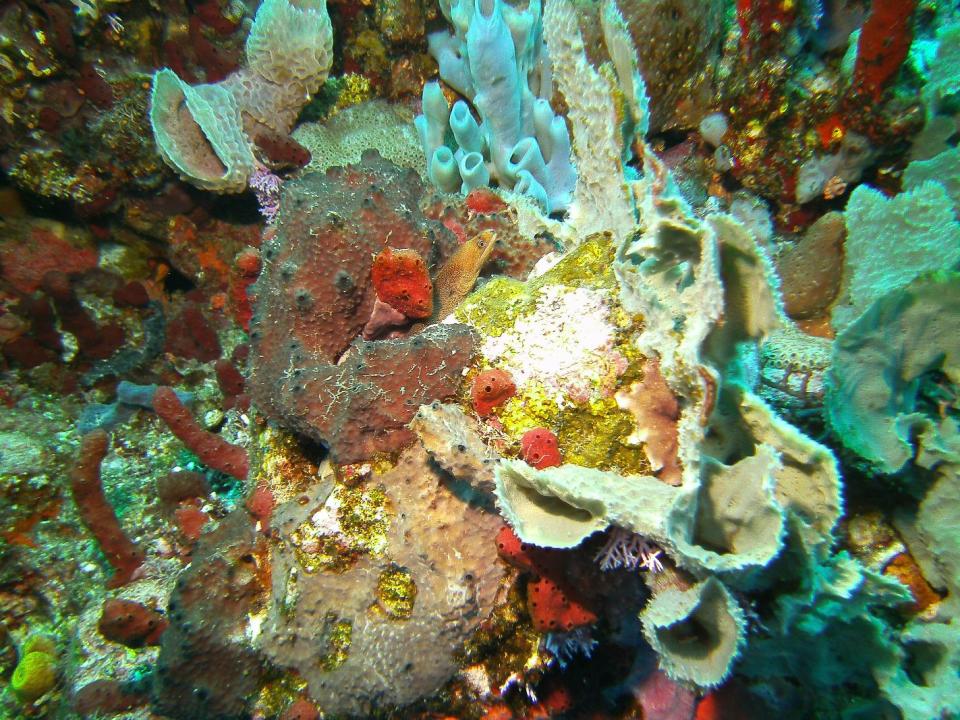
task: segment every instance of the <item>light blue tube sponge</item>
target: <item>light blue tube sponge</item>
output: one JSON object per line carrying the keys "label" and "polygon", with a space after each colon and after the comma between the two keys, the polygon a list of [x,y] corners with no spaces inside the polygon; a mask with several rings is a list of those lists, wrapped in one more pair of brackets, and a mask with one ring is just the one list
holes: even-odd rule
{"label": "light blue tube sponge", "polygon": [[[466,98],[449,107],[438,83],[428,83],[423,90],[423,114],[415,120],[429,168],[440,144],[447,145],[458,162],[462,193],[479,186],[486,170],[487,182],[510,191],[533,196],[546,214],[563,212],[570,204],[577,177],[571,158],[571,144],[564,119],[555,115],[547,98],[550,94],[549,64],[543,54],[541,2],[532,0],[520,11],[499,0],[443,0],[439,5],[454,29],[454,33],[437,32],[428,37],[429,52],[437,59],[442,80]],[[434,172],[450,186],[454,185],[445,173]],[[467,167],[471,177],[462,177]],[[473,154],[482,156],[481,164]]]}

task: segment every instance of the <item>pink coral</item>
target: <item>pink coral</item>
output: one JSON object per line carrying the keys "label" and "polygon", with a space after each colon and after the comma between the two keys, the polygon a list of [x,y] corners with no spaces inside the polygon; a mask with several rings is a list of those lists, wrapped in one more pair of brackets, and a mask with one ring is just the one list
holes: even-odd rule
{"label": "pink coral", "polygon": [[509,526],[505,526],[498,534],[496,540],[499,554],[512,565],[534,574],[527,582],[527,604],[535,629],[542,632],[569,632],[577,628],[593,624],[597,619],[596,613],[588,607],[584,593],[566,578],[564,552],[538,548],[522,542]]}
{"label": "pink coral", "polygon": [[144,554],[124,533],[113,509],[103,491],[100,472],[100,466],[108,451],[109,439],[107,432],[96,430],[82,437],[80,455],[70,475],[71,489],[83,523],[95,537],[108,561],[114,568],[114,574],[107,587],[119,587],[130,582],[144,561]]}
{"label": "pink coral", "polygon": [[238,479],[245,480],[248,473],[249,461],[247,453],[243,447],[231,444],[218,435],[204,430],[196,421],[171,388],[167,387],[158,387],[153,398],[153,408],[178,438],[208,466]]}
{"label": "pink coral", "polygon": [[253,190],[258,202],[260,212],[268,223],[273,223],[280,208],[280,191],[282,184],[281,179],[265,167],[260,166],[253,172],[248,181],[249,186]]}

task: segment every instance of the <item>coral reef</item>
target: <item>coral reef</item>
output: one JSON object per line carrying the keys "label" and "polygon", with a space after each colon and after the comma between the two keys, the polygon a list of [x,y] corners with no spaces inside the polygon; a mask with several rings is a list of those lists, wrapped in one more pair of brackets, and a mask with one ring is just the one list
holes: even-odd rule
{"label": "coral reef", "polygon": [[[257,300],[251,335],[251,397],[271,416],[282,418],[303,433],[328,445],[339,462],[355,462],[369,458],[375,452],[394,452],[413,437],[405,427],[420,405],[454,395],[474,342],[468,329],[457,325],[434,326],[421,333],[391,340],[356,340],[372,314],[378,288],[370,278],[374,255],[388,246],[417,252],[429,267],[435,267],[451,255],[455,241],[447,229],[414,213],[421,190],[414,175],[378,158],[368,157],[363,166],[321,175],[311,174],[284,187],[284,202],[275,237],[262,249],[267,264],[254,289]],[[339,213],[365,221],[347,223]]]}
{"label": "coral reef", "polygon": [[[297,670],[307,682],[310,694],[326,711],[362,715],[382,705],[403,705],[436,691],[456,670],[454,653],[491,609],[504,570],[496,562],[496,548],[491,539],[501,521],[496,515],[463,502],[431,471],[425,451],[416,447],[403,453],[395,468],[365,477],[365,493],[380,486],[392,511],[388,511],[384,550],[366,553],[346,572],[307,573],[283,542],[275,544],[271,559],[273,586],[267,614],[257,645],[279,666]],[[298,500],[275,509],[275,522],[281,537],[288,537],[296,528],[321,522],[316,510],[328,503],[319,487],[303,505]],[[398,617],[383,596],[383,584],[401,568],[408,576],[406,592],[399,589],[408,609]],[[299,544],[298,552],[311,553],[306,544]]]}
{"label": "coral reef", "polygon": [[9,0],[0,12],[0,716],[31,718],[277,719],[735,718],[924,720],[959,715],[960,473],[958,349],[960,13],[948,3],[742,0],[297,0],[156,2]]}
{"label": "coral reef", "polygon": [[[440,31],[429,36],[430,51],[439,65],[440,78],[474,105],[481,121],[475,119],[466,101],[458,100],[451,109],[438,82],[423,86],[423,112],[415,121],[426,158],[428,177],[442,191],[467,193],[488,184],[492,178],[503,188],[531,197],[546,214],[562,212],[568,207],[577,176],[570,159],[570,139],[564,119],[555,115],[549,104],[550,80],[543,49],[539,1],[521,11],[499,0],[482,4],[472,0],[440,3],[441,10],[454,27],[453,36]],[[455,141],[451,148],[446,141],[451,134]]]}

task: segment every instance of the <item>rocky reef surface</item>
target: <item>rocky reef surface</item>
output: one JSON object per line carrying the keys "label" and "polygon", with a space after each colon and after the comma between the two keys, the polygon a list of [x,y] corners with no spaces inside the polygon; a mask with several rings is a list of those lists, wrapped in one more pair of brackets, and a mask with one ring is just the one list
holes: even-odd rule
{"label": "rocky reef surface", "polygon": [[495,720],[541,718],[928,720],[960,715],[960,428],[960,124],[960,13],[938,2],[456,0],[10,1],[0,9],[0,717],[204,720],[359,718]]}

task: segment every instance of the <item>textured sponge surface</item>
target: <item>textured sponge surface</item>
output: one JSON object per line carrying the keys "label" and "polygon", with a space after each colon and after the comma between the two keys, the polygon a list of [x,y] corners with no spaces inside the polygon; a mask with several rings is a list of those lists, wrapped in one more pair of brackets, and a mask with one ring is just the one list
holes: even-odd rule
{"label": "textured sponge surface", "polygon": [[56,680],[56,661],[53,656],[45,652],[29,652],[22,657],[15,669],[11,679],[11,687],[19,699],[25,702],[31,702],[37,699],[53,688]]}
{"label": "textured sponge surface", "polygon": [[246,44],[247,65],[217,84],[189,86],[167,67],[155,73],[151,99],[150,118],[159,151],[164,160],[187,181],[201,188],[221,192],[243,192],[256,165],[252,139],[266,129],[284,136],[290,132],[303,105],[326,79],[332,59],[332,31],[325,0],[265,0],[258,10]]}
{"label": "textured sponge surface", "polygon": [[293,4],[287,0],[265,0],[260,7],[246,44],[248,67],[263,78],[279,85],[299,84],[308,92],[315,92],[326,76],[332,59],[332,31],[330,19],[323,0]]}

